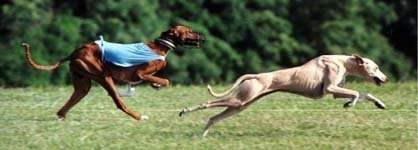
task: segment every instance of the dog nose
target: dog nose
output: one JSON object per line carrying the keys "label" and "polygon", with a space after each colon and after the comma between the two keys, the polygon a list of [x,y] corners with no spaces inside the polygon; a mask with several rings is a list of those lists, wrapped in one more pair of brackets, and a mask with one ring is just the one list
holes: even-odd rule
{"label": "dog nose", "polygon": [[383,81],[385,83],[389,81],[389,80],[386,76]]}
{"label": "dog nose", "polygon": [[205,41],[205,37],[204,36],[200,36],[200,39],[203,44]]}
{"label": "dog nose", "polygon": [[194,34],[196,34],[199,40],[204,41],[205,39],[204,35],[201,33],[197,32]]}

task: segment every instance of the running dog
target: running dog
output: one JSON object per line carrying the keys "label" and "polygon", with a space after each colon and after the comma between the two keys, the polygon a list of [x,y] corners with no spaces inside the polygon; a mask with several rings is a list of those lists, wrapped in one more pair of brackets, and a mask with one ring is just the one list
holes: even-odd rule
{"label": "running dog", "polygon": [[357,55],[348,56],[344,55],[322,55],[300,66],[271,72],[256,74],[250,74],[244,75],[237,79],[232,88],[223,93],[219,94],[213,92],[212,88],[208,84],[208,90],[211,95],[217,98],[216,100],[207,102],[191,108],[184,108],[179,115],[182,116],[189,112],[215,107],[227,107],[224,111],[210,118],[207,123],[202,136],[206,136],[211,126],[218,122],[243,110],[260,98],[271,93],[278,91],[288,92],[316,99],[320,98],[327,94],[333,94],[333,98],[349,98],[350,99],[343,107],[349,107],[354,106],[359,99],[365,99],[374,103],[377,108],[384,109],[386,105],[377,98],[368,93],[363,93],[350,89],[344,88],[346,75],[355,75],[360,76],[369,81],[373,82],[379,86],[383,83],[387,83],[388,79],[379,69],[378,65],[370,59],[364,58]]}
{"label": "running dog", "polygon": [[93,42],[85,44],[76,49],[68,56],[51,65],[41,65],[35,62],[31,57],[29,44],[23,43],[26,59],[33,68],[40,70],[53,70],[57,68],[66,61],[69,61],[70,71],[74,91],[66,104],[56,113],[60,119],[65,119],[66,113],[84,97],[89,91],[91,87],[91,81],[93,80],[99,83],[108,93],[118,108],[130,116],[137,120],[141,120],[141,115],[129,109],[124,103],[116,89],[114,80],[122,81],[131,84],[135,84],[144,81],[150,82],[152,86],[157,87],[169,86],[169,80],[155,76],[153,74],[162,69],[166,66],[165,58],[170,50],[174,49],[178,46],[190,46],[199,47],[203,40],[203,36],[187,27],[179,25],[173,27],[166,31],[161,33],[159,37],[154,40],[145,43],[123,44],[106,42],[103,39]]}

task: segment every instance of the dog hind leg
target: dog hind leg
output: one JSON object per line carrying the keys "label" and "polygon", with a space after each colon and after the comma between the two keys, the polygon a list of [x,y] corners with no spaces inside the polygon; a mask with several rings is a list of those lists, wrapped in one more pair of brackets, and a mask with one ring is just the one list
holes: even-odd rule
{"label": "dog hind leg", "polygon": [[182,110],[179,114],[180,117],[188,113],[204,109],[215,107],[237,107],[241,106],[241,102],[239,101],[235,98],[222,98],[213,101],[209,101],[196,106],[191,108],[187,108],[187,107]]}
{"label": "dog hind leg", "polygon": [[204,129],[203,136],[204,137],[207,135],[210,127],[224,119],[242,111],[248,107],[249,105],[253,103],[260,98],[273,92],[275,91],[271,90],[273,91],[263,91],[263,89],[259,88],[249,88],[249,90],[244,92],[247,94],[242,95],[241,98],[243,100],[241,100],[237,98],[233,98],[237,104],[238,102],[239,104],[240,105],[229,106],[227,109],[220,113],[210,118],[207,123]]}
{"label": "dog hind leg", "polygon": [[81,76],[73,72],[72,75],[71,75],[74,88],[74,91],[72,95],[68,101],[66,103],[57,113],[58,117],[61,119],[65,119],[66,113],[76,104],[88,93],[91,87],[91,81],[89,78]]}
{"label": "dog hind leg", "polygon": [[235,107],[229,107],[222,112],[210,118],[207,123],[204,129],[202,136],[205,137],[206,137],[211,126],[212,126],[216,123],[239,112],[243,110],[242,109]]}

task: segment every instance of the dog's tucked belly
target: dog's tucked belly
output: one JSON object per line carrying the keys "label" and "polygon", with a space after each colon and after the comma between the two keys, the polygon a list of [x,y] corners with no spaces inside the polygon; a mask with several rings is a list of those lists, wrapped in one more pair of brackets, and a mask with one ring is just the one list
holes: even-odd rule
{"label": "dog's tucked belly", "polygon": [[287,82],[288,84],[284,89],[289,92],[301,95],[312,98],[320,98],[324,96],[325,95],[324,84],[324,79],[323,68],[318,67],[314,65],[315,61],[311,61],[311,62],[304,65],[303,66],[294,68],[294,70],[290,70],[287,74],[289,75],[290,73],[290,77]]}
{"label": "dog's tucked belly", "polygon": [[290,87],[292,88],[289,88],[281,91],[283,91],[288,92],[304,96],[311,98],[318,99],[324,96],[325,95],[324,84],[322,81],[321,83],[317,84],[309,85],[311,84],[298,84],[300,85],[295,84]]}
{"label": "dog's tucked belly", "polygon": [[106,65],[107,68],[109,68],[108,70],[114,80],[121,81],[123,82],[133,84],[138,83],[142,80],[138,77],[137,72],[137,70],[142,66],[126,67],[120,67],[107,62]]}

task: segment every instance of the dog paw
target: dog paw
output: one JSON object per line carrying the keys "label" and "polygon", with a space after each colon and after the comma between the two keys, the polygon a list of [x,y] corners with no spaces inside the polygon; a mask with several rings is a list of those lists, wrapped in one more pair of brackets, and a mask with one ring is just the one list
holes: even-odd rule
{"label": "dog paw", "polygon": [[160,90],[162,87],[162,85],[157,83],[153,83],[152,82],[151,87],[156,90]]}
{"label": "dog paw", "polygon": [[62,122],[65,121],[65,117],[58,117],[58,121]]}
{"label": "dog paw", "polygon": [[185,115],[188,109],[189,108],[185,108],[181,110],[179,114],[179,117],[181,117]]}
{"label": "dog paw", "polygon": [[374,101],[375,106],[380,109],[386,109],[386,107],[383,103],[375,102]]}
{"label": "dog paw", "polygon": [[182,117],[185,113],[185,111],[183,109],[181,112],[180,110],[179,117]]}
{"label": "dog paw", "polygon": [[343,105],[344,108],[348,108],[353,106],[353,102],[351,101],[347,102]]}
{"label": "dog paw", "polygon": [[141,115],[140,121],[141,119],[141,121],[148,120],[150,118],[146,115]]}

